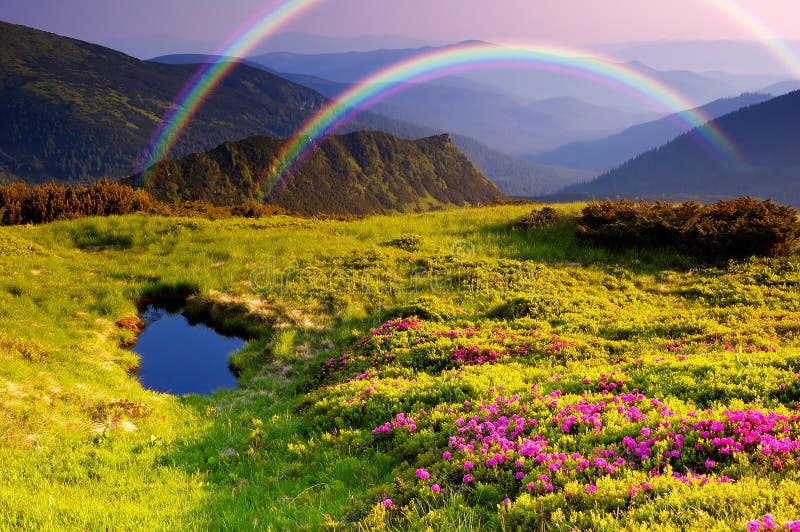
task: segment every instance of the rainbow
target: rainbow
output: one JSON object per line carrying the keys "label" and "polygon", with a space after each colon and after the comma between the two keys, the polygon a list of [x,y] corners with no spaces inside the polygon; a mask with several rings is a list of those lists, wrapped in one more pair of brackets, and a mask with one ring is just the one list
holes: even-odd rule
{"label": "rainbow", "polygon": [[744,159],[723,132],[685,98],[664,84],[632,68],[580,51],[562,48],[521,45],[498,45],[483,43],[468,43],[415,56],[385,68],[369,76],[317,112],[284,146],[272,168],[273,186],[279,183],[299,160],[316,145],[317,141],[334,130],[354,115],[384,98],[412,84],[460,72],[489,67],[522,67],[554,70],[597,80],[656,104],[679,117],[698,133],[706,145],[734,164],[745,166]]}
{"label": "rainbow", "polygon": [[238,29],[213,55],[214,59],[200,68],[190,79],[178,94],[153,134],[143,155],[138,170],[142,171],[166,156],[174,146],[177,140],[206,98],[236,64],[231,58],[244,57],[264,39],[278,28],[305,11],[319,0],[279,0],[269,4]]}
{"label": "rainbow", "polygon": [[753,13],[748,11],[733,0],[706,0],[707,3],[734,21],[740,26],[759,39],[762,45],[774,55],[793,76],[800,80],[800,57],[785,40],[781,39],[768,25]]}

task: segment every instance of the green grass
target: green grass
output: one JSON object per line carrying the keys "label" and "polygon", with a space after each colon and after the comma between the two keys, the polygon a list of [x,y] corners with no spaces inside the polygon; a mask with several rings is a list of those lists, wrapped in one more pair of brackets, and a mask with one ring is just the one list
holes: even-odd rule
{"label": "green grass", "polygon": [[[511,230],[511,223],[532,207],[509,206],[369,218],[347,222],[288,218],[208,220],[135,216],[83,219],[40,226],[0,227],[0,528],[47,529],[211,529],[424,528],[462,530],[501,527],[504,517],[494,504],[479,504],[474,493],[450,492],[440,501],[411,495],[392,480],[411,485],[415,466],[429,459],[413,442],[405,450],[373,441],[369,433],[374,424],[392,419],[400,407],[448,405],[452,400],[434,393],[447,385],[445,373],[431,368],[434,353],[446,360],[450,343],[415,355],[411,345],[397,346],[410,362],[379,368],[378,379],[418,378],[420,390],[404,397],[390,385],[373,399],[375,420],[357,410],[347,419],[347,373],[320,379],[323,361],[350,350],[353,342],[386,319],[426,311],[444,320],[429,327],[488,327],[535,328],[573,344],[568,356],[469,368],[453,385],[477,401],[489,386],[547,385],[556,373],[568,389],[584,377],[617,369],[629,372],[631,384],[682,409],[745,405],[751,408],[789,408],[800,398],[791,377],[800,363],[799,259],[745,261],[720,269],[703,267],[668,250],[609,251],[579,242],[568,222],[528,232]],[[240,390],[180,398],[144,390],[129,373],[138,364],[134,355],[118,346],[132,334],[114,325],[117,320],[135,315],[139,297],[181,285],[218,310],[211,317],[221,325],[249,330],[254,338],[232,359],[241,371]],[[682,527],[677,510],[691,508],[708,528],[734,526],[770,511],[787,520],[799,492],[788,483],[800,481],[794,461],[780,477],[742,463],[737,483],[700,494],[680,485],[664,484],[662,495],[627,511],[606,511],[598,504],[596,528]],[[687,345],[688,361],[651,362],[670,342]],[[701,347],[701,340],[714,334],[737,338],[734,352]],[[396,492],[401,497],[394,509],[377,513],[375,502]],[[777,353],[747,353],[744,346],[777,347]],[[410,252],[392,242],[415,234]],[[558,209],[575,213],[581,206],[567,205]],[[523,308],[522,315],[507,315],[509,308]],[[547,529],[560,529],[547,517]]]}

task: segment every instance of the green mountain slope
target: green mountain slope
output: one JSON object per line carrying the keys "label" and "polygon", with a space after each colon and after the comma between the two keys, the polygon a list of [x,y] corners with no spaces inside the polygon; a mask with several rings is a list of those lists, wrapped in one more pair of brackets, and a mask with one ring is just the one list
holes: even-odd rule
{"label": "green mountain slope", "polygon": [[193,154],[179,160],[162,161],[148,171],[146,180],[139,175],[130,178],[133,185],[144,188],[159,199],[166,201],[201,200],[219,204],[233,204],[266,201],[300,213],[363,214],[381,212],[423,210],[449,205],[463,205],[490,201],[502,195],[456,147],[446,134],[417,140],[406,140],[381,132],[356,132],[327,138],[292,172],[280,183],[273,187],[271,171],[283,141],[265,136],[255,136],[236,142],[227,142],[208,152]]}
{"label": "green mountain slope", "polygon": [[[0,22],[0,151],[0,176],[5,172],[32,182],[54,178],[59,181],[86,180],[103,176],[120,177],[130,174],[156,126],[176,95],[197,69],[197,65],[167,65],[141,61],[106,48],[24,27]],[[235,67],[203,105],[180,139],[174,153],[180,155],[207,149],[224,141],[261,133],[287,137],[307,118],[327,101],[322,95],[266,72],[240,65]]]}

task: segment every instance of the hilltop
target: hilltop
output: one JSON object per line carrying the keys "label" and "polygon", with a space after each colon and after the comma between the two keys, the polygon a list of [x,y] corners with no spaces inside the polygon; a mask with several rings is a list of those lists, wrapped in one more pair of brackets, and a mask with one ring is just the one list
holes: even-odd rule
{"label": "hilltop", "polygon": [[461,205],[488,202],[503,195],[455,146],[446,134],[415,140],[406,140],[381,132],[356,132],[344,135],[328,137],[279,184],[274,186],[271,173],[284,141],[266,136],[255,136],[236,142],[227,142],[208,152],[193,154],[178,160],[162,161],[145,173],[145,179],[138,175],[131,178],[132,184],[144,188],[157,199],[169,202],[200,200],[218,204],[234,204],[265,201],[299,213],[360,214],[395,211],[424,210],[447,205]]}

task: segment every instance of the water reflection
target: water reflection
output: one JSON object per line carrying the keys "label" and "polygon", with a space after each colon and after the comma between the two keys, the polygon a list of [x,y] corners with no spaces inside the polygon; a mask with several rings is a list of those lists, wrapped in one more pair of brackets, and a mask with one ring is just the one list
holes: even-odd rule
{"label": "water reflection", "polygon": [[152,390],[179,395],[190,393],[207,394],[220,389],[237,387],[237,380],[228,367],[228,355],[244,347],[243,339],[226,337],[202,324],[191,324],[182,314],[169,312],[150,306],[142,317],[147,325],[133,347],[133,351],[140,355],[140,366],[136,376],[144,387]]}

